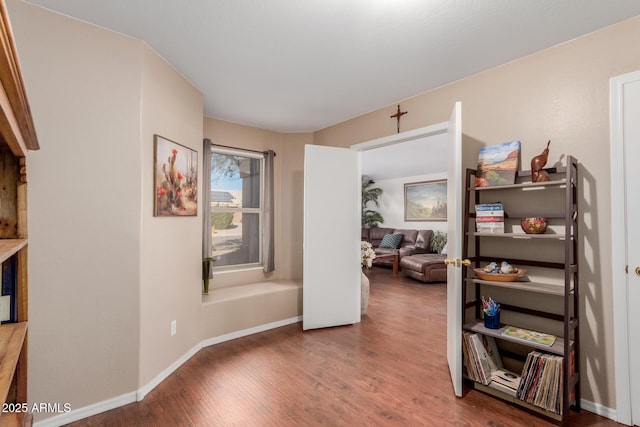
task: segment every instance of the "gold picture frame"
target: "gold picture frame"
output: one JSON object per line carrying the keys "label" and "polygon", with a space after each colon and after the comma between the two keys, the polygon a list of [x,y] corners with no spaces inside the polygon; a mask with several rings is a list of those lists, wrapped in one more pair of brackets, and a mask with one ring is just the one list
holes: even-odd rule
{"label": "gold picture frame", "polygon": [[447,221],[447,180],[434,180],[432,181],[424,181],[404,184],[404,221]]}

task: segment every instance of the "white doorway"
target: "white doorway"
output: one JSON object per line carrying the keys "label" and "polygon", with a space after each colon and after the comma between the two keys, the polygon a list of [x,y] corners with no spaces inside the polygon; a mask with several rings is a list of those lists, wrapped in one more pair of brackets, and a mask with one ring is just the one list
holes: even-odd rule
{"label": "white doorway", "polygon": [[616,389],[618,422],[630,425],[640,425],[640,369],[637,363],[640,358],[640,343],[637,338],[640,331],[640,312],[635,308],[640,301],[640,225],[635,221],[640,215],[640,200],[634,192],[634,185],[640,181],[640,173],[634,161],[640,158],[640,77],[640,71],[612,78],[610,82],[611,110],[611,171],[612,277],[614,312],[614,340]]}
{"label": "white doorway", "polygon": [[[461,103],[457,102],[454,107],[449,121],[436,124],[431,126],[354,145],[350,148],[362,152],[370,150],[382,150],[393,145],[398,145],[409,142],[422,141],[421,144],[428,143],[430,139],[437,144],[443,137],[447,146],[446,158],[439,161],[446,163],[446,173],[448,184],[448,218],[447,222],[448,244],[448,257],[460,260],[462,251],[462,192],[464,177],[462,164],[469,158],[463,154],[462,142]],[[461,270],[459,266],[449,265],[447,269],[447,358],[455,396],[462,396],[462,351],[460,338],[462,313],[461,302],[462,296],[461,287],[456,285],[461,282]]]}

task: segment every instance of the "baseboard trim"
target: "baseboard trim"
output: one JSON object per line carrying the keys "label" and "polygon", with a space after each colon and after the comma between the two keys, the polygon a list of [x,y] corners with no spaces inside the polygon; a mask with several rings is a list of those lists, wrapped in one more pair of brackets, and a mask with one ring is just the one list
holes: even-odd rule
{"label": "baseboard trim", "polygon": [[612,420],[618,422],[617,417],[617,411],[613,409],[604,406],[581,398],[580,404],[581,402],[581,409],[588,411]]}
{"label": "baseboard trim", "polygon": [[197,344],[148,383],[134,392],[128,393],[109,399],[78,409],[72,409],[70,412],[54,416],[34,423],[34,427],[58,427],[129,404],[134,402],[143,400],[145,396],[200,350],[205,347],[261,332],[295,323],[302,321],[302,316],[298,316],[291,318],[282,320],[246,329],[205,340]]}
{"label": "baseboard trim", "polygon": [[54,416],[40,421],[34,422],[33,427],[58,427],[107,411],[132,403],[136,402],[136,392],[130,392],[119,396],[96,403],[77,409],[73,409],[69,412]]}
{"label": "baseboard trim", "polygon": [[205,340],[201,343],[202,347],[206,347],[228,341],[246,336],[295,323],[302,321],[302,316],[297,316],[292,318],[286,319],[238,331]]}
{"label": "baseboard trim", "polygon": [[202,347],[202,342],[193,347],[186,353],[181,357],[160,373],[153,379],[148,383],[139,389],[136,393],[137,402],[143,400],[146,395],[150,392],[170,375],[182,365],[197,353]]}

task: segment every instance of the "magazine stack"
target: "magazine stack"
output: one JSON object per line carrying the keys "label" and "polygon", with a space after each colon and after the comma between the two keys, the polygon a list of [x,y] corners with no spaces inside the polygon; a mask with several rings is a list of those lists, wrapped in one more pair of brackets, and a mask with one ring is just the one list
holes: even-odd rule
{"label": "magazine stack", "polygon": [[475,204],[476,220],[476,228],[477,232],[504,233],[504,209],[502,203],[496,202],[497,203],[479,204]]}
{"label": "magazine stack", "polygon": [[[563,367],[562,365],[563,357],[534,351],[528,354],[522,373],[520,385],[517,391],[516,397],[528,403],[558,414],[562,414],[563,400]],[[570,374],[574,369],[573,358],[574,354],[572,350],[570,360]]]}

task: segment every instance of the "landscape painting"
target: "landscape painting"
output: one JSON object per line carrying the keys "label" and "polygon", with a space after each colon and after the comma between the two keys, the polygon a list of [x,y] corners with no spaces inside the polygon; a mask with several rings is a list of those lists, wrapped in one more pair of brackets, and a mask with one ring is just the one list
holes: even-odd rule
{"label": "landscape painting", "polygon": [[517,169],[520,150],[521,141],[514,141],[492,146],[487,146],[480,149],[478,160],[478,167],[475,180],[475,187],[485,187],[514,184]]}
{"label": "landscape painting", "polygon": [[410,183],[405,184],[404,210],[405,216],[405,221],[446,221],[447,217],[447,180],[440,180],[434,181]]}
{"label": "landscape painting", "polygon": [[154,216],[197,216],[197,153],[198,152],[155,134],[154,173],[155,190],[154,195]]}

